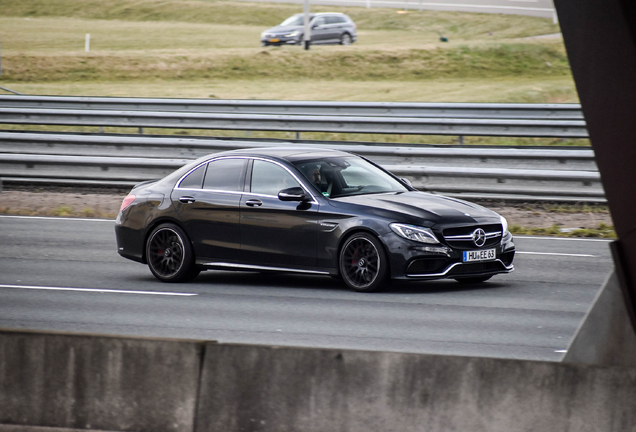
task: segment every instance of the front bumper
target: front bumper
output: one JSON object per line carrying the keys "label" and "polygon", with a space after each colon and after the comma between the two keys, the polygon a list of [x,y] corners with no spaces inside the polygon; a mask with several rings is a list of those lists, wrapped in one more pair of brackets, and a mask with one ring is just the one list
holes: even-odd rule
{"label": "front bumper", "polygon": [[514,270],[513,262],[515,251],[515,246],[511,235],[507,235],[502,242],[492,247],[497,251],[494,259],[481,261],[463,262],[462,258],[464,249],[457,249],[444,244],[432,245],[418,244],[392,233],[384,235],[382,239],[387,248],[391,267],[391,278],[396,279],[412,279],[427,280],[451,278],[466,278],[508,273]]}
{"label": "front bumper", "polygon": [[270,45],[296,45],[302,43],[302,37],[294,37],[276,36],[278,37],[273,37],[261,38],[261,45],[265,46]]}

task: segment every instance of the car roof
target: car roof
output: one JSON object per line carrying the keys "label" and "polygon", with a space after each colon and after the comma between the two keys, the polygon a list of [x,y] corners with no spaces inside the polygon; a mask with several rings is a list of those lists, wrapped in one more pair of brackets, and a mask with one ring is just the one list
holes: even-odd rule
{"label": "car roof", "polygon": [[[309,16],[312,18],[317,16],[334,15],[338,15],[348,17],[346,14],[337,12],[322,12],[318,13],[309,13]],[[294,16],[301,16],[305,14],[303,13],[296,13],[298,14],[294,14]]]}
{"label": "car roof", "polygon": [[210,157],[238,155],[252,157],[260,157],[284,159],[289,161],[325,157],[350,156],[353,154],[341,151],[314,147],[294,146],[288,146],[284,147],[270,147],[233,150],[214,154]]}

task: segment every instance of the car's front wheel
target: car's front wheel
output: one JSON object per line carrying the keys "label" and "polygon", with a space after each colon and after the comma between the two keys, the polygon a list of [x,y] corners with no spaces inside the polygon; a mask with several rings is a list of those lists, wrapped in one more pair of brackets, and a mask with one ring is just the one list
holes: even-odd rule
{"label": "car's front wheel", "polygon": [[387,256],[381,243],[376,237],[370,234],[361,232],[354,234],[346,240],[341,250],[339,261],[340,273],[344,281],[348,287],[356,291],[363,292],[370,292],[377,291],[388,286],[389,282],[389,268]]}
{"label": "car's front wheel", "polygon": [[160,225],[153,229],[148,239],[146,247],[146,256],[149,268],[153,275],[158,279],[164,282],[182,282],[190,280],[197,276],[199,272],[195,265],[195,260],[193,250],[186,233],[179,227],[173,224],[167,223]]}

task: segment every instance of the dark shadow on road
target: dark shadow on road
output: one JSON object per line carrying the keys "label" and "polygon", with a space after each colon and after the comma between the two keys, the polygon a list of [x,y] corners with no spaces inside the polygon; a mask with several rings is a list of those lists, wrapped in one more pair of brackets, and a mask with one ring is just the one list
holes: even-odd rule
{"label": "dark shadow on road", "polygon": [[[201,273],[194,281],[194,283],[208,284],[221,284],[227,286],[267,287],[301,289],[315,289],[335,291],[348,291],[346,285],[340,280],[327,276],[304,275],[284,273],[239,272],[229,271],[207,271]],[[509,288],[510,284],[505,282],[505,275],[499,279],[495,278],[482,283],[468,284],[459,283],[454,280],[412,281],[393,281],[389,289],[373,294],[379,296],[390,294],[427,294],[457,292],[466,292],[478,290],[491,290]]]}

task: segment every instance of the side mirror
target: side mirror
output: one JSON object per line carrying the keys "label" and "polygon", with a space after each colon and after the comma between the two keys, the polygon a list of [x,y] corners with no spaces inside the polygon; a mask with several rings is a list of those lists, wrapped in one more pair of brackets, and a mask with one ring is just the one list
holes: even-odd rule
{"label": "side mirror", "polygon": [[305,192],[301,187],[291,187],[293,188],[282,189],[278,194],[279,200],[284,201],[307,201],[310,199]]}
{"label": "side mirror", "polygon": [[406,178],[400,178],[400,182],[401,181],[410,187],[413,187],[411,181]]}

